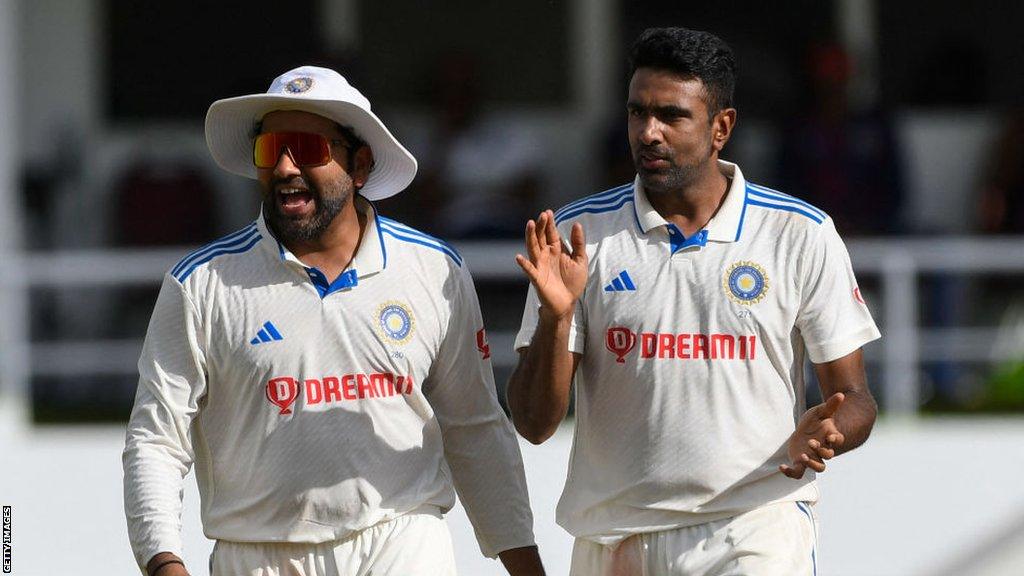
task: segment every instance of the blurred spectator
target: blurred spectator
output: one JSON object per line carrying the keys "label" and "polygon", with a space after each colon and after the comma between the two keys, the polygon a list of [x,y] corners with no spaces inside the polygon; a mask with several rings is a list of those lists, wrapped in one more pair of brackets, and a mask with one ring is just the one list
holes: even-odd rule
{"label": "blurred spectator", "polygon": [[1024,107],[1020,107],[1010,113],[1004,121],[1000,123],[1002,130],[998,136],[988,156],[990,163],[984,173],[981,194],[980,212],[981,231],[990,234],[1024,234]]}
{"label": "blurred spectator", "polygon": [[806,74],[811,100],[785,130],[780,157],[781,189],[789,191],[826,211],[844,235],[869,235],[899,232],[904,229],[901,217],[904,197],[901,169],[901,156],[891,119],[879,109],[853,110],[848,101],[848,85],[854,71],[851,57],[838,44],[813,45],[808,53]]}
{"label": "blurred spectator", "polygon": [[115,184],[115,244],[122,246],[165,246],[196,245],[206,243],[214,237],[216,216],[213,201],[215,195],[199,166],[137,162],[127,168]]}
{"label": "blurred spectator", "polygon": [[413,150],[421,166],[412,194],[404,195],[402,203],[387,204],[383,213],[447,238],[472,239],[515,237],[521,235],[525,222],[538,209],[541,181],[541,144],[521,123],[508,121],[482,110],[481,87],[482,79],[475,60],[467,55],[457,54],[440,59],[438,72],[431,79],[436,107],[436,121],[424,145]]}

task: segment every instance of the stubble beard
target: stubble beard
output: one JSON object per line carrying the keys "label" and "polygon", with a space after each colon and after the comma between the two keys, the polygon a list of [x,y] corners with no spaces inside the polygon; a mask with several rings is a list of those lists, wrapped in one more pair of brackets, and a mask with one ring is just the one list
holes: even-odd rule
{"label": "stubble beard", "polygon": [[666,193],[682,191],[687,189],[695,182],[699,180],[711,160],[713,149],[712,140],[708,138],[702,157],[691,164],[679,165],[673,164],[664,170],[648,171],[643,168],[638,154],[634,156],[634,164],[645,191],[656,193]]}
{"label": "stubble beard", "polygon": [[342,210],[345,204],[352,194],[353,188],[350,181],[347,185],[340,181],[322,188],[311,185],[307,186],[315,205],[315,211],[311,215],[297,218],[284,215],[277,204],[277,194],[273,192],[276,183],[271,183],[270,192],[264,195],[263,204],[263,212],[268,224],[281,242],[309,242],[319,239]]}

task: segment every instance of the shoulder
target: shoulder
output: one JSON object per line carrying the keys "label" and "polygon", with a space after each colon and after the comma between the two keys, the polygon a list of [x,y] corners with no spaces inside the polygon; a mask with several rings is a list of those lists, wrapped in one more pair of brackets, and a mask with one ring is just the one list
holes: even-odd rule
{"label": "shoulder", "polygon": [[587,196],[569,203],[555,211],[555,221],[559,226],[568,225],[575,221],[611,221],[623,215],[632,217],[633,213],[628,208],[632,207],[634,200],[634,184],[632,182]]}
{"label": "shoulder", "polygon": [[802,228],[819,228],[832,220],[824,211],[797,197],[757,184],[747,181],[746,186],[745,208],[747,218],[753,217],[771,221],[777,224]]}
{"label": "shoulder", "polygon": [[228,258],[237,257],[250,253],[263,237],[255,221],[242,229],[218,239],[195,250],[184,257],[167,273],[180,284],[184,284],[189,277],[199,270],[205,269]]}
{"label": "shoulder", "polygon": [[441,239],[394,220],[378,215],[377,220],[381,238],[385,244],[385,249],[390,261],[392,254],[396,257],[404,257],[413,256],[420,260],[432,264],[442,260],[449,265],[460,269],[464,268],[462,257],[454,247],[447,242]]}

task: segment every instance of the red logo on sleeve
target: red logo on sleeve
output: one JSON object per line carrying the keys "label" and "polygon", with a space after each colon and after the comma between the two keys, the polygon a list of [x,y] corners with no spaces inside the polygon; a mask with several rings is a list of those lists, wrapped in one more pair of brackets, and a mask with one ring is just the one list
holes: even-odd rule
{"label": "red logo on sleeve", "polygon": [[294,378],[288,377],[278,377],[270,380],[267,385],[266,394],[271,403],[272,403],[280,409],[279,415],[292,414],[291,406],[295,401],[298,395],[298,383]]}
{"label": "red logo on sleeve", "polygon": [[484,360],[490,358],[490,347],[486,335],[485,329],[483,328],[477,331],[476,336],[477,347]]}
{"label": "red logo on sleeve", "polygon": [[860,303],[862,304],[866,304],[859,287],[855,287],[853,291],[854,298]]}
{"label": "red logo on sleeve", "polygon": [[606,348],[617,356],[616,363],[625,363],[625,356],[634,348],[636,341],[636,334],[627,328],[621,327],[616,327],[607,329],[606,338]]}

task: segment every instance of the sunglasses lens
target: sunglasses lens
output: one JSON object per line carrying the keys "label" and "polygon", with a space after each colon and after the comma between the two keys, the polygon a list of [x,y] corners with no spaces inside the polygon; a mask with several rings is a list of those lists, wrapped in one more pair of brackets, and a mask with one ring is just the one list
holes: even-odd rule
{"label": "sunglasses lens", "polygon": [[310,133],[288,132],[273,132],[260,134],[255,138],[253,156],[254,163],[257,168],[272,168],[276,165],[281,154],[286,151],[290,154],[292,161],[301,167],[324,165],[331,159],[330,145],[323,135]]}

